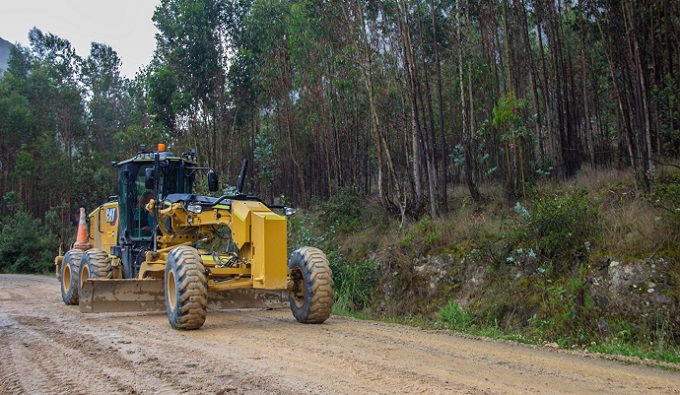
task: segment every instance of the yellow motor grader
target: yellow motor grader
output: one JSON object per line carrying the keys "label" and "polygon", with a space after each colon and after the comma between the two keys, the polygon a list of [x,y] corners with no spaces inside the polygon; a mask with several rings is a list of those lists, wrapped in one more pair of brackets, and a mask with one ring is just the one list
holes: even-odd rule
{"label": "yellow motor grader", "polygon": [[[321,250],[310,247],[298,249],[287,258],[287,217],[295,210],[283,205],[272,205],[242,192],[247,162],[243,164],[235,193],[217,198],[192,194],[196,172],[207,171],[208,187],[211,192],[218,191],[218,177],[211,169],[198,167],[194,151],[177,155],[167,151],[160,143],[157,151],[149,152],[142,147],[135,157],[112,165],[118,167],[118,195],[88,214],[89,231],[83,234],[68,252],[55,258],[57,276],[60,280],[62,299],[68,305],[79,305],[82,312],[166,310],[170,324],[175,329],[198,329],[205,323],[207,308],[277,307],[288,303],[297,321],[304,323],[322,323],[330,316],[333,302],[333,286],[332,273],[325,255]],[[211,250],[214,244],[222,244],[221,251]]]}

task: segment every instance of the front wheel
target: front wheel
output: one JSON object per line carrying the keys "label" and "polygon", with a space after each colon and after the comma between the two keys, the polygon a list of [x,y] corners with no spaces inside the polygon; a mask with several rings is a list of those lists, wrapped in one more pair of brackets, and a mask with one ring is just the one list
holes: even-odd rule
{"label": "front wheel", "polygon": [[204,324],[206,316],[208,292],[205,271],[200,255],[196,249],[186,246],[175,247],[170,253],[165,268],[165,305],[170,325],[175,329],[191,330],[200,328]]}
{"label": "front wheel", "polygon": [[328,319],[332,311],[334,293],[333,286],[332,272],[326,256],[321,250],[311,247],[305,247],[294,251],[290,258],[288,266],[291,271],[291,278],[293,282],[293,287],[290,291],[291,309],[298,322],[318,324],[322,323]]}
{"label": "front wheel", "polygon": [[112,279],[112,267],[111,260],[106,252],[100,249],[92,248],[83,253],[80,261],[79,288],[79,293],[85,280],[92,278],[97,279]]}
{"label": "front wheel", "polygon": [[61,292],[64,303],[68,305],[77,305],[79,302],[79,269],[81,258],[83,254],[83,250],[73,249],[68,251],[65,255],[61,265]]}

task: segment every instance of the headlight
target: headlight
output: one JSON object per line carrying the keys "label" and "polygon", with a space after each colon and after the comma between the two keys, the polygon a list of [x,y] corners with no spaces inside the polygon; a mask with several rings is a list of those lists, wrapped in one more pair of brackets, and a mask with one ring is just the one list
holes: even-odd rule
{"label": "headlight", "polygon": [[285,216],[291,216],[295,214],[297,210],[294,208],[290,207],[286,207],[285,206],[284,211]]}
{"label": "headlight", "polygon": [[198,204],[189,204],[187,208],[188,211],[193,213],[196,214],[200,214],[202,211],[202,206]]}

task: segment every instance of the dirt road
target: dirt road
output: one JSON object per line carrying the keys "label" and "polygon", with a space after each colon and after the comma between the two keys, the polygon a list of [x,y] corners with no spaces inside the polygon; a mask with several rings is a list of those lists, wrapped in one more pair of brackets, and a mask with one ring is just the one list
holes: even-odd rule
{"label": "dirt road", "polygon": [[177,331],[170,328],[164,313],[83,314],[74,306],[65,306],[61,300],[58,282],[54,277],[0,275],[0,394],[373,394],[680,394],[680,373],[654,368],[505,343],[473,339],[448,333],[424,331],[403,326],[333,316],[323,325],[297,324],[289,310],[266,311],[262,310],[209,312],[206,324],[198,331]]}

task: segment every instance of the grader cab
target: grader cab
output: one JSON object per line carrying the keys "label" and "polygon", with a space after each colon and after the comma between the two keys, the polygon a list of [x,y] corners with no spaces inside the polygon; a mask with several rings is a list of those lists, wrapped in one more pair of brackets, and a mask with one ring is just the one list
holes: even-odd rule
{"label": "grader cab", "polygon": [[[330,316],[333,302],[333,283],[331,270],[324,252],[312,247],[300,248],[287,257],[287,216],[293,210],[283,205],[266,204],[260,198],[242,193],[247,162],[242,167],[235,193],[217,198],[193,194],[193,186],[197,172],[207,171],[209,191],[218,191],[218,180],[214,171],[197,166],[194,151],[176,156],[160,145],[157,152],[148,152],[142,148],[134,158],[114,164],[118,169],[118,195],[86,215],[82,208],[78,239],[67,253],[55,258],[57,276],[60,280],[62,299],[68,305],[79,305],[82,312],[166,310],[170,324],[174,329],[198,329],[205,323],[207,308],[277,307],[288,303],[296,319],[303,323],[322,323]],[[89,232],[85,232],[85,222],[89,222]]]}

